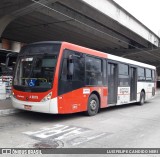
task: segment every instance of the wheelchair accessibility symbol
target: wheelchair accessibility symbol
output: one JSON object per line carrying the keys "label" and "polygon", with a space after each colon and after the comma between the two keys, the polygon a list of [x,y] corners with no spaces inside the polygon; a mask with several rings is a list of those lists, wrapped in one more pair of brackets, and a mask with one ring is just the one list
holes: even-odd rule
{"label": "wheelchair accessibility symbol", "polygon": [[35,86],[36,80],[37,79],[31,79],[29,80],[28,81],[28,86],[33,87]]}

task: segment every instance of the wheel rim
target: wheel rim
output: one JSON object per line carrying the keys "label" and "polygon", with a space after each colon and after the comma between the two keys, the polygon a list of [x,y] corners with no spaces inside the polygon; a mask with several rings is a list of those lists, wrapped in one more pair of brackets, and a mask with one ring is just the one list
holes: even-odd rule
{"label": "wheel rim", "polygon": [[91,100],[90,105],[90,109],[93,111],[95,111],[97,107],[97,103],[96,100]]}

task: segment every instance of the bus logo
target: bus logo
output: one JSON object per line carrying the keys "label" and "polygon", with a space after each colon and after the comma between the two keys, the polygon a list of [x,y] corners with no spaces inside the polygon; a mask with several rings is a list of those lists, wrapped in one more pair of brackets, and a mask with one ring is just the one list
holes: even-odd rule
{"label": "bus logo", "polygon": [[83,94],[90,94],[90,89],[86,88],[84,89],[83,90]]}

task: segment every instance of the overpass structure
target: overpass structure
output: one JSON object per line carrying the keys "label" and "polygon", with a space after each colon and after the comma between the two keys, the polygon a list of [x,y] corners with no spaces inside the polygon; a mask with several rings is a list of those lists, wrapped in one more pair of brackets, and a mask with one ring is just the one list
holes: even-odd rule
{"label": "overpass structure", "polygon": [[3,38],[14,40],[26,43],[45,40],[59,40],[71,42],[80,45],[88,47],[109,53],[115,54],[119,56],[124,56],[128,58],[143,62],[154,65],[160,68],[160,51],[159,49],[160,41],[159,37],[139,21],[120,6],[112,0],[13,0],[2,0],[0,3],[0,37]]}

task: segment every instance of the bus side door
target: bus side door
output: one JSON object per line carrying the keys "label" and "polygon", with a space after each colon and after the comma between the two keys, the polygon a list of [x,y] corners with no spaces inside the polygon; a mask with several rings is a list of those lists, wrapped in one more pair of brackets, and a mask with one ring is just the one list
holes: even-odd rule
{"label": "bus side door", "polygon": [[117,79],[118,81],[117,76],[117,64],[112,63],[108,63],[108,104],[116,104],[117,102]]}
{"label": "bus side door", "polygon": [[137,69],[134,67],[130,67],[130,101],[133,101],[137,99]]}

